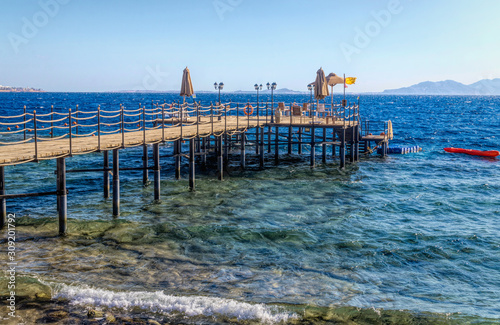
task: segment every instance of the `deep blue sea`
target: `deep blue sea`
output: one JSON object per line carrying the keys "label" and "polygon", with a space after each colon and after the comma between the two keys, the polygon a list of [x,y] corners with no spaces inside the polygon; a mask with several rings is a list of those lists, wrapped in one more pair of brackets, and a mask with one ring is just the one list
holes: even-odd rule
{"label": "deep blue sea", "polygon": [[[161,202],[153,202],[153,186],[143,187],[141,171],[122,171],[122,212],[119,218],[112,218],[112,201],[102,197],[102,173],[68,174],[68,237],[57,237],[57,211],[54,197],[7,200],[7,210],[17,216],[16,257],[19,287],[26,291],[39,293],[21,315],[27,323],[48,321],[54,311],[63,310],[69,315],[51,320],[63,324],[87,321],[87,310],[96,310],[118,318],[188,324],[250,323],[365,324],[500,324],[500,160],[443,152],[444,146],[486,150],[500,150],[500,97],[418,96],[360,95],[360,109],[363,120],[391,120],[394,128],[393,145],[418,145],[424,149],[418,153],[380,157],[374,154],[341,170],[337,157],[322,165],[318,149],[318,167],[310,169],[307,145],[303,157],[281,150],[282,163],[275,167],[271,155],[264,170],[259,170],[254,150],[249,149],[249,169],[239,171],[237,155],[222,183],[212,171],[197,171],[197,192],[188,191],[187,164],[182,168],[183,180],[175,181],[171,143],[161,145]],[[61,112],[79,105],[80,110],[117,109],[121,103],[131,109],[155,100],[182,100],[172,94],[53,93],[0,93],[0,115],[20,114],[24,105],[31,111],[48,112],[52,104]],[[5,167],[7,194],[55,190],[54,160]],[[102,153],[67,158],[67,169],[102,167]],[[139,167],[143,149],[139,147],[124,150],[121,154],[121,167]],[[223,94],[223,101],[243,102],[255,101],[255,95]],[[307,102],[309,95],[278,95],[274,101]],[[197,99],[206,105],[218,99],[212,94],[199,94]],[[40,301],[42,290],[48,290],[49,301]],[[0,292],[5,292],[6,277],[2,277]],[[5,231],[0,245],[6,246]],[[104,315],[95,322],[105,323]]]}

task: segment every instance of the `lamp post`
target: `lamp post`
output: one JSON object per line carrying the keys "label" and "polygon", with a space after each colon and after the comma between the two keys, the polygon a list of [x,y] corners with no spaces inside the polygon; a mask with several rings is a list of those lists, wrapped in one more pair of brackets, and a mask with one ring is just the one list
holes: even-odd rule
{"label": "lamp post", "polygon": [[274,91],[277,87],[277,83],[275,82],[274,81],[271,85],[269,82],[266,85],[268,90],[271,90],[272,97],[271,99],[272,103],[271,110],[271,123],[274,123]]}
{"label": "lamp post", "polygon": [[257,92],[257,106],[259,103],[259,90],[262,90],[263,85],[261,83],[260,85],[256,84],[255,83],[254,87]]}
{"label": "lamp post", "polygon": [[313,84],[308,84],[308,86],[307,87],[310,92],[310,114],[312,114],[312,108],[313,98],[312,93],[315,87],[315,85]]}
{"label": "lamp post", "polygon": [[218,116],[218,120],[220,121],[222,116],[221,105],[221,91],[224,87],[224,83],[222,82],[221,81],[218,85],[216,81],[214,84],[214,87],[217,91],[218,89],[218,95],[219,97],[218,102],[219,106],[218,109],[220,114]]}
{"label": "lamp post", "polygon": [[221,81],[218,85],[217,82],[215,82],[214,85],[215,90],[218,90],[219,100],[218,99],[219,105],[220,107],[221,103],[221,98],[220,93],[221,91],[224,87],[224,83],[222,82]]}

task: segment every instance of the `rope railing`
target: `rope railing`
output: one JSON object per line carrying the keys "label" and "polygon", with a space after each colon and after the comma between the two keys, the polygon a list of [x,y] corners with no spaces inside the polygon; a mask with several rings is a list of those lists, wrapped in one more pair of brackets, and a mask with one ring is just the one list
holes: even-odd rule
{"label": "rope railing", "polygon": [[[197,102],[189,103],[152,101],[149,107],[141,105],[135,109],[128,109],[121,104],[119,110],[109,110],[101,109],[85,111],[76,106],[76,111],[69,108],[67,112],[55,111],[52,105],[50,113],[39,114],[27,112],[24,106],[24,113],[11,116],[0,116],[0,145],[8,145],[34,143],[35,149],[34,161],[38,160],[38,141],[43,142],[69,140],[71,155],[73,138],[98,137],[98,151],[101,150],[101,135],[121,134],[121,148],[130,145],[136,145],[137,134],[130,138],[127,134],[135,132],[142,132],[142,143],[149,143],[147,132],[159,132],[155,135],[161,135],[161,141],[166,141],[166,130],[174,128],[179,129],[173,134],[168,132],[168,140],[181,139],[187,139],[193,135],[193,128],[187,133],[184,128],[196,126],[195,136],[206,136],[211,135],[220,136],[225,133],[229,135],[241,134],[256,125],[251,122],[252,116],[257,125],[271,122],[277,109],[284,109],[283,122],[287,123],[286,115],[290,117],[290,124],[294,122],[292,108],[296,106],[304,107],[293,103],[266,102],[262,101],[241,103],[234,102],[212,103],[208,106]],[[325,103],[320,106],[325,117],[327,113],[335,116],[338,120],[343,121],[344,126],[360,123],[359,105],[347,103],[333,105]],[[316,103],[310,103],[305,111],[301,108],[300,113],[314,123],[316,118],[321,116]],[[200,125],[212,124],[210,130],[200,130]]]}

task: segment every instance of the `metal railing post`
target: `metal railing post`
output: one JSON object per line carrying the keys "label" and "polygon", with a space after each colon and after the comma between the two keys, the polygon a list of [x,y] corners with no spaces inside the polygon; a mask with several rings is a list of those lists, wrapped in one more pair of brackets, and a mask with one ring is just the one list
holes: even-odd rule
{"label": "metal railing post", "polygon": [[215,133],[214,132],[214,128],[213,119],[214,116],[213,115],[213,104],[211,101],[211,134]]}
{"label": "metal railing post", "polygon": [[197,133],[198,138],[200,134],[199,127],[200,122],[199,109],[199,105],[196,103],[195,102],[196,108],[196,117]]}
{"label": "metal railing post", "polygon": [[76,133],[78,136],[79,132],[78,122],[79,120],[78,121],[79,113],[79,107],[77,103],[76,108],[75,114],[76,122],[75,120],[76,125],[75,130],[76,128]]}
{"label": "metal railing post", "polygon": [[97,110],[98,124],[98,152],[102,151],[101,150],[101,124],[100,107],[99,105]]}
{"label": "metal railing post", "polygon": [[145,111],[145,106],[143,106],[142,109],[143,125],[143,145],[146,145],[146,128]]}
{"label": "metal railing post", "polygon": [[23,116],[24,122],[24,140],[26,140],[26,106],[24,106],[24,118]]}
{"label": "metal railing post", "polygon": [[120,110],[121,110],[120,114],[121,124],[122,142],[122,148],[125,148],[125,136],[124,131],[125,133],[124,122],[124,109],[123,105],[120,105]]}
{"label": "metal railing post", "polygon": [[268,108],[268,104],[266,101],[266,125],[268,122],[268,112],[269,106]]}
{"label": "metal railing post", "polygon": [[164,109],[165,105],[166,104],[162,105],[162,142],[165,142],[165,128],[164,130],[165,125],[164,118],[165,120],[165,116]]}
{"label": "metal railing post", "polygon": [[54,107],[55,106],[51,105],[51,128],[50,135],[51,133],[51,138],[55,137],[54,136],[53,119],[54,111]]}
{"label": "metal railing post", "polygon": [[34,112],[33,110],[33,116],[34,128],[34,132],[35,150],[35,161],[38,161],[38,149],[37,124],[36,109]]}
{"label": "metal railing post", "polygon": [[71,119],[72,111],[70,107],[68,114],[69,133],[69,155],[72,156],[72,117]]}

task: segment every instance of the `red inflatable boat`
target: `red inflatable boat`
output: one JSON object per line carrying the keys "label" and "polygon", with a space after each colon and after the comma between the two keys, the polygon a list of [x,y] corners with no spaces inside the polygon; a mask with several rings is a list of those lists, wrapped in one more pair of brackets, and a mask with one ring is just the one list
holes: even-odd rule
{"label": "red inflatable boat", "polygon": [[470,155],[480,156],[487,157],[496,157],[500,155],[500,152],[495,150],[489,151],[485,151],[469,149],[455,148],[451,147],[453,148],[445,148],[443,149],[447,152],[454,153],[464,153]]}

